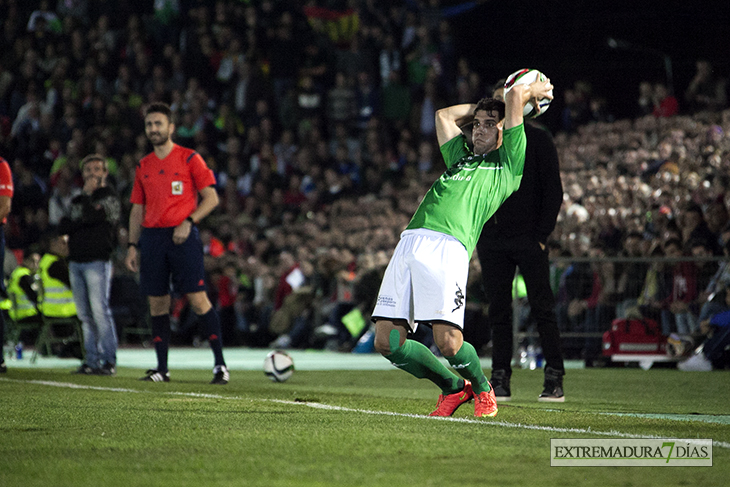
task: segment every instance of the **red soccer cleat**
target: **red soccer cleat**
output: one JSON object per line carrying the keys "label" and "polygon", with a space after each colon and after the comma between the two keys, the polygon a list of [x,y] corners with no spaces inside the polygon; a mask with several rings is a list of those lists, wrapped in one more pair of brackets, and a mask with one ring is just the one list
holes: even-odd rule
{"label": "red soccer cleat", "polygon": [[470,381],[465,381],[465,385],[463,389],[457,393],[446,395],[441,394],[439,397],[436,410],[431,413],[430,416],[452,416],[455,411],[464,403],[472,399],[474,396]]}
{"label": "red soccer cleat", "polygon": [[493,387],[489,392],[484,391],[478,395],[474,395],[475,401],[475,408],[474,415],[477,417],[489,416],[487,417],[495,417],[498,412],[498,407]]}

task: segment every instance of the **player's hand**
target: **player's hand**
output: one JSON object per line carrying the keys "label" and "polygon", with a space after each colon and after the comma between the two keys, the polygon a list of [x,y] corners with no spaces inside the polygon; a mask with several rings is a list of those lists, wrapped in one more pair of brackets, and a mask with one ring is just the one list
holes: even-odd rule
{"label": "player's hand", "polygon": [[552,91],[554,87],[550,81],[550,79],[546,77],[545,80],[537,80],[530,85],[531,92],[533,96],[530,98],[530,102],[536,107],[539,107],[539,101],[546,98],[552,100],[554,97]]}
{"label": "player's hand", "polygon": [[173,242],[175,245],[179,245],[185,242],[188,238],[190,234],[192,227],[192,223],[188,220],[184,220],[181,224],[175,227],[173,234]]}
{"label": "player's hand", "polygon": [[139,268],[139,258],[137,248],[133,246],[130,246],[127,251],[127,254],[125,260],[125,264],[128,269],[134,273],[138,272]]}

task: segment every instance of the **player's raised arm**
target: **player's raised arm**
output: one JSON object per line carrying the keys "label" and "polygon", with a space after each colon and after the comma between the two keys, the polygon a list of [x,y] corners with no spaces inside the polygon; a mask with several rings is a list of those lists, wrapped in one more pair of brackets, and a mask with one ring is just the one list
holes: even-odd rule
{"label": "player's raised arm", "polygon": [[552,99],[553,97],[551,91],[553,87],[548,77],[544,81],[537,80],[530,84],[514,85],[505,95],[505,119],[504,130],[523,124],[523,109],[526,104],[532,100],[536,106],[539,106],[538,100],[545,98]]}
{"label": "player's raised arm", "polygon": [[438,110],[435,115],[436,133],[439,146],[441,146],[458,135],[462,134],[461,127],[472,121],[474,111],[476,104],[460,104]]}

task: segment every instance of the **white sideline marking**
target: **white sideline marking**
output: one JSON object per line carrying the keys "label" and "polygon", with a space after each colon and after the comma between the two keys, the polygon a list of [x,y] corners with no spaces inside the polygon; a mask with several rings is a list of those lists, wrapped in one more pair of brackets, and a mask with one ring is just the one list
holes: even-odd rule
{"label": "white sideline marking", "polygon": [[[25,383],[72,389],[98,390],[107,392],[148,393],[156,393],[164,395],[171,395],[213,399],[243,400],[271,402],[280,404],[302,406],[318,409],[358,413],[363,414],[401,417],[419,419],[436,420],[490,426],[497,426],[529,430],[562,433],[585,434],[626,438],[649,439],[663,439],[664,437],[653,435],[640,435],[620,432],[615,430],[609,431],[602,431],[580,428],[563,428],[547,426],[526,424],[492,420],[481,420],[468,418],[436,417],[415,414],[350,408],[311,402],[270,399],[251,399],[234,396],[226,396],[214,394],[172,391],[152,391],[84,385],[62,382],[35,380],[20,380],[0,378],[0,381]],[[713,440],[713,446],[730,449],[730,442]]]}

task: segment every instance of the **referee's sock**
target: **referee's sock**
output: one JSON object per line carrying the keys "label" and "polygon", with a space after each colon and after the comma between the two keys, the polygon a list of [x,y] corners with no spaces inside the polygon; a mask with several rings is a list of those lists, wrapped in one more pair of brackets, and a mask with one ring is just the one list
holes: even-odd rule
{"label": "referee's sock", "polygon": [[153,341],[155,348],[158,364],[157,371],[163,373],[168,371],[168,355],[170,339],[170,319],[169,314],[163,314],[165,315],[153,316],[151,318]]}
{"label": "referee's sock", "polygon": [[479,394],[484,391],[488,392],[492,389],[481,367],[480,360],[475,348],[465,340],[462,346],[458,352],[452,357],[444,357],[454,369],[458,370],[461,375],[472,383],[472,388],[475,394]]}
{"label": "referee's sock", "polygon": [[215,366],[222,365],[226,365],[223,357],[221,335],[221,327],[218,314],[212,306],[209,311],[199,317],[203,323],[205,332],[207,333],[210,346],[214,356]]}
{"label": "referee's sock", "polygon": [[431,381],[440,388],[445,396],[459,391],[464,388],[464,382],[444,365],[425,345],[417,341],[407,339],[402,346],[399,346],[399,334],[397,330],[392,330],[390,336],[390,346],[391,354],[384,356],[397,367],[409,373],[417,378],[425,378]]}

